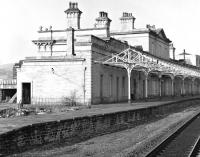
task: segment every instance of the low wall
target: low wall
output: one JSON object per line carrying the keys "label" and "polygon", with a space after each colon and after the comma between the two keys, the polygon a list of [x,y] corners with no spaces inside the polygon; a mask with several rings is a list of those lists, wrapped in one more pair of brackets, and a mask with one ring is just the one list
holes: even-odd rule
{"label": "low wall", "polygon": [[27,126],[4,133],[0,135],[0,155],[10,154],[23,151],[31,148],[49,143],[56,142],[54,143],[60,142],[64,142],[68,144],[71,144],[82,141],[95,136],[117,131],[128,128],[133,127],[138,124],[138,123],[148,119],[153,118],[160,116],[166,115],[166,114],[179,111],[187,107],[194,106],[200,104],[200,98],[190,99],[182,101],[179,101],[158,106],[151,107],[133,110],[129,110],[121,112],[116,112],[112,113],[80,117],[58,121],[39,123]]}

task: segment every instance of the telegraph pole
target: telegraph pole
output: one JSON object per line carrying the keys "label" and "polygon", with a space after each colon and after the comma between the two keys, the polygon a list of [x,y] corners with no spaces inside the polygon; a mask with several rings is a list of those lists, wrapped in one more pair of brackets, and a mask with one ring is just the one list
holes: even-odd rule
{"label": "telegraph pole", "polygon": [[51,42],[50,40],[50,47],[51,55],[52,57],[52,52],[53,40],[52,42],[53,38],[52,36],[53,30],[52,32],[52,27],[51,25],[49,29],[50,29],[51,36],[50,37]]}
{"label": "telegraph pole", "polygon": [[185,64],[186,62],[186,55],[192,55],[188,53],[187,54],[184,48],[183,53],[182,53],[178,55],[183,55],[183,58]]}

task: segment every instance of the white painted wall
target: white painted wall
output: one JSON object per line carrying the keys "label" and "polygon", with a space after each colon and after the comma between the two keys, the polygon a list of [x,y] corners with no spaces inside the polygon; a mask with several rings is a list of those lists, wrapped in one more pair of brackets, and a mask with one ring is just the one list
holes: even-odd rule
{"label": "white painted wall", "polygon": [[[84,93],[83,89],[85,84],[87,89],[86,92],[88,92],[86,100],[90,100],[89,93],[91,92],[87,90],[91,88],[89,86],[88,88],[88,83],[86,83],[88,77],[86,77],[86,81],[84,83],[84,71],[85,67],[87,67],[84,62],[56,62],[50,61],[52,62],[30,62],[24,63],[20,69],[18,69],[17,82],[17,99],[18,103],[21,100],[22,96],[22,83],[31,83],[31,95],[33,102],[36,101],[41,100],[45,101],[53,99],[54,99],[60,100],[65,97],[71,98],[69,97],[73,94],[71,93],[76,91],[76,94],[78,101],[83,102],[84,96],[83,98]],[[54,69],[52,72],[52,68]],[[88,73],[85,74],[88,75]]]}

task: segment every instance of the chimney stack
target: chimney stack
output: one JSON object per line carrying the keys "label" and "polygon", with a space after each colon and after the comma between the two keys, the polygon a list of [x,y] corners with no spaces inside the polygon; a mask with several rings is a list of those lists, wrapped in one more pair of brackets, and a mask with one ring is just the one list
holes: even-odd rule
{"label": "chimney stack", "polygon": [[126,31],[130,31],[134,29],[134,24],[135,18],[132,14],[132,13],[123,12],[121,19],[120,17],[121,25],[121,31],[124,31],[122,32]]}
{"label": "chimney stack", "polygon": [[107,30],[107,36],[110,36],[110,24],[112,20],[108,18],[108,13],[103,11],[101,11],[100,13],[99,11],[99,16],[100,17],[96,18],[96,22],[95,27],[98,28],[106,28]]}
{"label": "chimney stack", "polygon": [[75,55],[74,48],[74,30],[71,26],[71,28],[68,28],[66,32],[67,34],[66,33],[67,39],[66,43],[67,49],[66,47],[67,53],[66,51],[66,56],[74,56]]}
{"label": "chimney stack", "polygon": [[78,8],[78,3],[69,2],[69,7],[65,12],[67,16],[67,28],[70,28],[71,27],[75,29],[80,29],[80,17],[82,13]]}

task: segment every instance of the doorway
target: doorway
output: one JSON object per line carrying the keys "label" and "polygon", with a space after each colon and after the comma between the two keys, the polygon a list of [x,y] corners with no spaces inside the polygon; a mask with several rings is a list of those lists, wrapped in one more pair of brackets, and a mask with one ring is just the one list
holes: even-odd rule
{"label": "doorway", "polygon": [[22,83],[22,104],[30,104],[31,102],[31,83]]}

